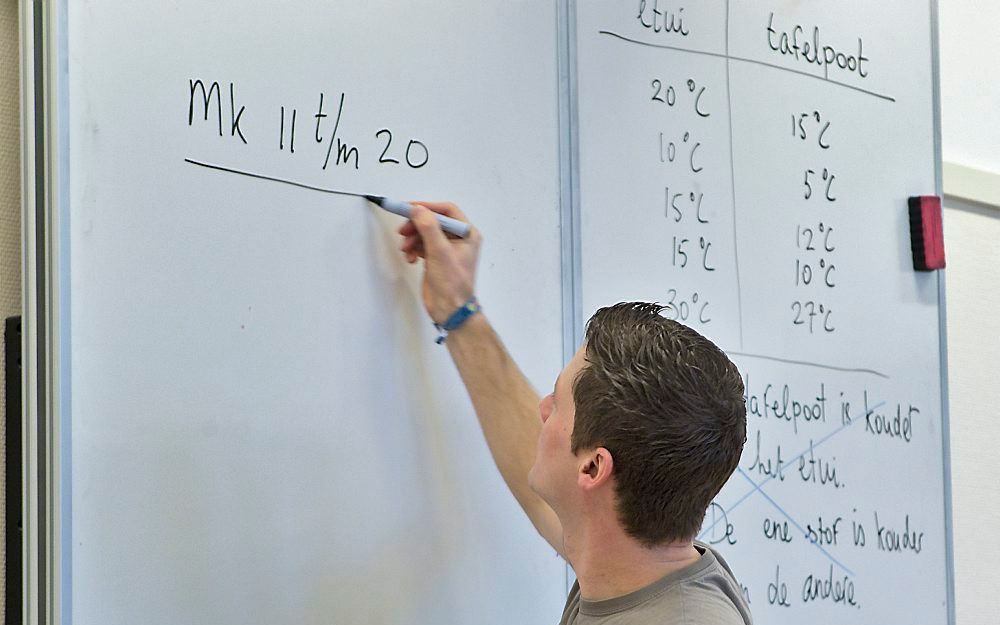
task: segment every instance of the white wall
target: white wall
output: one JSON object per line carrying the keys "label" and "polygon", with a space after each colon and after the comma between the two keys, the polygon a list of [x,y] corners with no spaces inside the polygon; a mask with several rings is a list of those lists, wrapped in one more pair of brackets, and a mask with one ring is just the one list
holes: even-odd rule
{"label": "white wall", "polygon": [[[995,622],[1000,611],[1000,593],[996,592],[995,562],[1000,560],[1000,484],[995,475],[997,450],[1000,446],[1000,423],[997,419],[1000,391],[995,379],[1000,371],[1000,217],[1000,207],[987,207],[947,197],[944,224],[947,264],[946,277],[956,602],[956,625],[974,625]],[[943,160],[1000,175],[1000,70],[995,66],[996,33],[1000,24],[1000,3],[977,0],[939,0]]]}
{"label": "white wall", "polygon": [[1000,595],[996,591],[996,563],[1000,558],[1000,484],[995,475],[997,450],[1000,446],[1000,425],[997,421],[997,407],[1000,403],[1000,386],[995,382],[1000,368],[1000,323],[996,312],[1000,309],[1000,256],[997,246],[1000,241],[1000,209],[975,205],[949,197],[944,220],[947,266],[946,274],[953,501],[956,610],[957,625],[977,625],[996,621],[1000,608]]}
{"label": "white wall", "polygon": [[1000,72],[995,63],[997,56],[997,33],[1000,28],[1000,4],[992,0],[939,0],[943,147],[943,160],[1000,174],[1000,82]]}

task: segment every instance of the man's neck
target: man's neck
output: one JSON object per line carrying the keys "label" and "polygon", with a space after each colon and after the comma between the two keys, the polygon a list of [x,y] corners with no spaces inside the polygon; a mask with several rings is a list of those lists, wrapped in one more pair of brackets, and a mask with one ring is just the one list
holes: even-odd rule
{"label": "man's neck", "polygon": [[623,596],[643,588],[666,576],[696,562],[700,556],[692,541],[680,541],[651,548],[647,548],[618,528],[611,529],[569,532],[564,535],[566,555],[573,567],[580,585],[582,599],[590,601],[598,601]]}

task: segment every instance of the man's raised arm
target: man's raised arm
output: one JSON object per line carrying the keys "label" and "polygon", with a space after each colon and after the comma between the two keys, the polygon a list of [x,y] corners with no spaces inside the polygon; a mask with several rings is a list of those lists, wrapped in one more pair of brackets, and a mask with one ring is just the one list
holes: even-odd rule
{"label": "man's raised arm", "polygon": [[[479,312],[448,334],[446,343],[471,399],[493,458],[505,482],[538,531],[559,553],[563,554],[562,527],[554,511],[528,485],[528,474],[533,464],[540,430],[539,397],[510,356],[484,314]],[[422,257],[425,262],[422,290],[423,303],[433,322],[441,324],[473,296],[481,236],[475,227],[465,239],[449,238],[440,229],[433,212],[468,222],[464,214],[453,204],[422,203],[414,208],[411,219],[398,230],[404,239],[400,247],[408,262],[413,263]]]}

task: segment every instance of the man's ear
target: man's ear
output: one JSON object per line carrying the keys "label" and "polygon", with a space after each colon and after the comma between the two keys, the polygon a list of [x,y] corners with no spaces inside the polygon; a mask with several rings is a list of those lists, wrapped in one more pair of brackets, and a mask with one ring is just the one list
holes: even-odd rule
{"label": "man's ear", "polygon": [[603,447],[599,447],[586,453],[583,458],[583,462],[579,465],[578,484],[583,490],[594,490],[600,488],[609,483],[613,472],[614,461],[610,451]]}

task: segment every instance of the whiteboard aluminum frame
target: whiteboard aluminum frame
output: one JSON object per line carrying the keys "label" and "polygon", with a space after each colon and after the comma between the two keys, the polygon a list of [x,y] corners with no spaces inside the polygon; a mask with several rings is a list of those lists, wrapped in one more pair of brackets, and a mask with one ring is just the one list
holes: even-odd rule
{"label": "whiteboard aluminum frame", "polygon": [[[950,442],[950,423],[948,393],[946,289],[945,271],[937,270],[938,296],[939,355],[942,437],[943,500],[945,537],[946,593],[948,625],[956,625],[954,548]],[[936,194],[941,198],[944,193],[943,177],[939,32],[939,0],[930,0],[931,53],[932,91],[935,180]]]}
{"label": "whiteboard aluminum frame", "polygon": [[35,486],[39,483],[37,434],[39,387],[38,363],[39,334],[36,321],[39,317],[39,304],[35,296],[39,287],[39,273],[36,269],[39,258],[36,242],[39,229],[36,225],[37,178],[35,174],[37,149],[35,104],[36,96],[35,74],[38,64],[35,34],[39,6],[33,2],[21,0],[19,4],[20,60],[20,110],[21,214],[21,262],[23,315],[22,328],[22,399],[22,519],[22,614],[26,623],[32,624],[38,623],[39,582],[45,582],[37,573],[39,564],[38,538],[39,521],[38,492]]}
{"label": "whiteboard aluminum frame", "polygon": [[66,3],[20,0],[22,208],[22,300],[24,304],[23,468],[24,480],[24,586],[22,600],[27,625],[60,625],[71,623],[71,561],[68,547],[71,528],[69,412],[69,300],[68,179],[66,69]]}
{"label": "whiteboard aluminum frame", "polygon": [[[568,364],[583,340],[582,302],[581,235],[579,190],[579,139],[577,69],[576,0],[557,0],[557,18],[558,40],[557,44],[559,147],[561,270],[563,327],[562,331],[563,365]],[[568,562],[565,565],[565,590],[568,595],[575,576]]]}
{"label": "whiteboard aluminum frame", "polygon": [[580,238],[581,224],[579,174],[579,136],[577,70],[576,0],[557,0],[558,47],[559,139],[561,237],[562,253],[562,268],[563,344],[564,364],[571,360],[583,338],[582,301],[581,289],[582,281]]}

